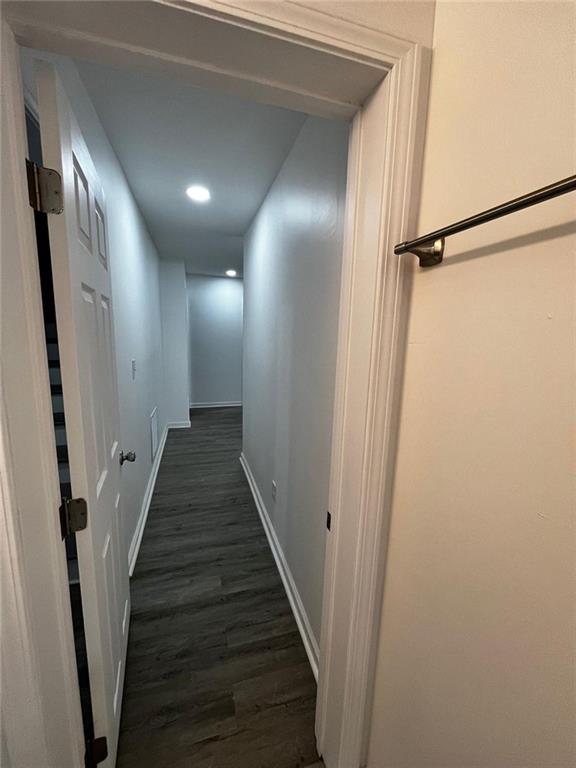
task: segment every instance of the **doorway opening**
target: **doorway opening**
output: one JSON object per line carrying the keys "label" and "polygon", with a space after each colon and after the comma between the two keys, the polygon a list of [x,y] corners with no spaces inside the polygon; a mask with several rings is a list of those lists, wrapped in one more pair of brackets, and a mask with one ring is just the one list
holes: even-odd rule
{"label": "doorway opening", "polygon": [[[317,736],[327,766],[362,761],[365,747],[386,543],[388,497],[393,468],[394,414],[398,390],[398,351],[401,339],[405,281],[402,263],[390,256],[394,243],[413,234],[429,57],[418,45],[332,18],[328,35],[325,15],[278,6],[257,14],[230,5],[224,12],[206,1],[181,8],[172,4],[143,3],[135,26],[130,4],[92,4],[90,13],[72,14],[70,4],[8,4],[4,31],[8,96],[22,114],[16,44],[44,47],[74,56],[80,53],[113,64],[130,61],[151,71],[176,73],[196,84],[222,85],[233,92],[260,96],[265,101],[327,116],[353,116],[347,201],[330,492],[331,531],[328,542],[320,660]],[[37,601],[44,592],[42,583],[21,581],[29,602],[31,622],[42,629],[43,647],[32,644],[42,654],[48,647],[66,685],[57,691],[38,678],[42,701],[62,704],[45,707],[46,719],[38,726],[52,755],[51,734],[62,734],[63,724],[49,712],[67,711],[73,723],[59,742],[67,764],[78,764],[77,707],[68,656],[68,618],[57,600],[54,604],[56,635]],[[14,457],[26,462],[27,444],[17,436],[34,434],[39,447],[51,457],[55,453],[34,405],[47,399],[42,362],[37,355],[39,318],[28,304],[23,326],[28,335],[18,353],[10,348],[10,371],[20,372],[22,358],[40,372],[29,380],[35,394],[28,413],[19,408],[17,377],[7,377],[6,398],[18,408],[8,414],[12,428]],[[34,498],[54,498],[53,482],[42,471],[23,480],[16,462],[16,486],[26,502],[20,505],[22,547],[43,564],[48,593],[61,594],[66,587],[55,540],[44,550],[35,545]],[[27,217],[5,230],[8,243],[17,242],[22,263],[10,259],[28,296],[37,291]],[[20,119],[11,114],[6,145],[14,158],[26,154]],[[3,181],[17,189],[19,205],[25,206],[26,192],[15,161],[3,166]],[[21,292],[17,282],[13,301],[6,301],[7,314],[20,322],[16,309]],[[131,377],[142,371],[143,358],[137,357],[131,367]],[[93,225],[105,231],[103,217],[91,210]],[[151,40],[146,34],[160,24],[166,34]],[[51,147],[55,167],[62,167],[62,157]],[[142,336],[150,340],[149,325],[142,326]],[[151,406],[144,429],[149,436]],[[146,252],[146,237],[138,244]],[[143,502],[152,495],[147,487]],[[109,684],[99,687],[104,696]],[[151,310],[156,297],[149,295]]]}
{"label": "doorway opening", "polygon": [[[120,654],[116,682],[103,697],[87,695],[99,722],[107,727],[111,766],[155,765],[169,749],[174,761],[196,759],[223,765],[255,764],[265,753],[270,764],[294,768],[317,763],[315,723],[334,392],[349,128],[346,120],[331,121],[167,79],[35,51],[23,51],[25,90],[43,121],[63,121],[57,110],[65,110],[70,125],[73,174],[68,225],[82,246],[68,255],[72,263],[94,260],[110,285],[101,296],[113,320],[113,360],[105,370],[117,373],[120,472],[115,517],[104,547],[115,537],[113,573],[131,573],[131,610],[126,662]],[[95,413],[105,412],[115,392],[90,366],[81,374],[102,400]],[[126,616],[114,606],[108,612],[112,635],[126,636]],[[87,668],[96,676],[102,663],[96,640],[88,637]],[[92,614],[99,608],[85,599],[82,616],[89,632],[100,632]],[[103,601],[121,605],[124,596],[109,591],[105,574]],[[49,84],[58,94],[52,116],[45,93]],[[67,319],[55,309],[55,322],[63,327]],[[85,302],[88,284],[82,277],[79,288]],[[82,334],[86,320],[79,316],[77,334]],[[66,153],[66,138],[57,150]]]}

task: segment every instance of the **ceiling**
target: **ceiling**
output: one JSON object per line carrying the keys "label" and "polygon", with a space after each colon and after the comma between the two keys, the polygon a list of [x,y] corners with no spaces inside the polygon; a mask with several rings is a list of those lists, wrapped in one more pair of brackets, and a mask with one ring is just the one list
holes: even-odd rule
{"label": "ceiling", "polygon": [[[184,260],[190,273],[222,275],[226,269],[242,270],[242,238],[268,191],[306,118],[305,114],[254,102],[231,94],[192,87],[186,82],[76,60],[79,72],[117,155],[161,257]],[[211,201],[205,204],[193,204],[184,192],[190,184],[203,184],[211,190]]]}

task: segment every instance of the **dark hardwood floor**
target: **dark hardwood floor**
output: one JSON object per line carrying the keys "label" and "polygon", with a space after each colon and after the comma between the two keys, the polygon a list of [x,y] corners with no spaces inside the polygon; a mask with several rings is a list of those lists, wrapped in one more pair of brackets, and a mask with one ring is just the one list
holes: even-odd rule
{"label": "dark hardwood floor", "polygon": [[295,768],[317,764],[314,733],[316,686],[287,598],[238,459],[241,448],[241,408],[192,410],[192,428],[169,431],[135,572],[131,582],[132,614],[117,768]]}

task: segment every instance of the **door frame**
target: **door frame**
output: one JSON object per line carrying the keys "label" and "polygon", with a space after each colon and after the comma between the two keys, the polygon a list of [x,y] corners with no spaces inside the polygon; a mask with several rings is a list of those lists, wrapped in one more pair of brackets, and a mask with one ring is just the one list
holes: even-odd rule
{"label": "door frame", "polygon": [[[131,3],[119,4],[115,13],[127,14],[121,38],[106,27],[106,4],[52,3],[49,23],[33,3],[3,3],[3,44],[17,78],[18,65],[16,43],[73,56],[79,53],[109,64],[126,63],[178,73],[201,85],[211,85],[328,117],[353,115],[349,154],[329,500],[332,524],[327,540],[316,730],[319,750],[329,768],[355,768],[366,763],[375,662],[380,626],[403,363],[403,347],[410,292],[411,262],[393,255],[393,244],[415,235],[430,66],[430,51],[415,42],[402,40],[294,3],[203,0],[161,0],[139,8],[139,24],[131,23]],[[46,522],[56,529],[57,478],[54,439],[46,414],[50,414],[48,377],[44,347],[32,218],[23,179],[18,182],[17,269],[28,297],[24,321],[13,306],[13,321],[23,322],[28,332],[27,360],[38,373],[31,380],[36,409],[27,413],[17,392],[3,392],[11,425],[1,421],[1,438],[9,441],[17,431],[34,437],[39,450],[38,463],[45,468],[25,490],[45,509]],[[79,707],[76,693],[68,688],[74,682],[73,654],[67,657],[71,644],[66,575],[56,541],[45,549],[38,547],[37,532],[21,524],[18,497],[26,480],[18,470],[24,455],[13,450],[6,504],[20,552],[27,552],[35,532],[37,561],[51,572],[53,592],[60,608],[47,616],[38,600],[38,585],[30,582],[19,558],[13,555],[15,571],[31,623],[56,625],[54,644],[62,664],[62,681],[58,695],[75,714],[59,737],[69,741],[69,755],[59,754],[58,768],[77,766]],[[296,87],[268,55],[276,40],[307,66],[306,55],[319,54],[379,70],[382,78],[371,95],[341,100],[319,85],[317,92]],[[209,59],[189,58],[178,48],[178,25],[208,20],[217,29],[239,36],[257,33],[250,46],[252,71],[231,66],[216,44]],[[49,742],[63,723],[54,714],[55,692],[49,688],[39,691],[43,740]],[[24,104],[8,116],[15,157],[25,156]],[[144,13],[166,13],[161,52],[147,43]],[[35,656],[41,660],[40,633],[28,636]],[[76,4],[88,9],[77,17],[67,13]],[[21,93],[12,95],[17,108],[22,101]]]}
{"label": "door frame", "polygon": [[2,550],[2,701],[3,715],[2,762],[13,766],[26,765],[75,768],[84,764],[84,742],[65,551],[60,531],[59,508],[61,501],[49,379],[33,211],[29,205],[24,160],[28,156],[25,123],[25,110],[19,67],[19,50],[13,34],[3,16],[1,21],[2,129],[2,185],[0,285],[1,332],[0,463],[0,539]]}

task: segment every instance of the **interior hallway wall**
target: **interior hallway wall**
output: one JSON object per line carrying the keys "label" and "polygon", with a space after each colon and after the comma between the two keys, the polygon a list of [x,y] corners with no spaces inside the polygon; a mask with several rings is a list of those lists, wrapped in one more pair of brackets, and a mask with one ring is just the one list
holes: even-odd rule
{"label": "interior hallway wall", "polygon": [[[369,760],[369,768],[572,768],[576,765],[575,618],[575,347],[576,211],[574,193],[448,239],[444,266],[414,272],[404,389]],[[432,81],[419,232],[429,231],[572,174],[576,165],[576,7],[573,3],[439,2],[436,14]]]}
{"label": "interior hallway wall", "polygon": [[[243,451],[290,571],[316,642],[320,631],[326,523],[340,281],[343,217],[345,196],[348,126],[316,118],[308,118],[256,217],[245,241],[244,268],[245,298],[244,340],[244,421]],[[275,499],[271,482],[278,484]]]}
{"label": "interior hallway wall", "polygon": [[150,417],[154,409],[158,408],[159,430],[161,435],[167,419],[163,411],[163,368],[160,295],[159,257],[120,165],[74,65],[69,59],[50,54],[23,51],[23,74],[27,88],[34,93],[34,80],[31,61],[34,55],[54,62],[100,177],[106,200],[114,322],[122,451],[135,450],[137,462],[124,464],[121,475],[122,537],[128,560],[133,556],[147,488],[152,470]]}
{"label": "interior hallway wall", "polygon": [[189,398],[191,406],[214,405],[240,405],[242,401],[242,346],[243,324],[243,281],[237,278],[190,275],[187,279],[189,327]]}
{"label": "interior hallway wall", "polygon": [[185,266],[183,262],[163,259],[160,263],[160,286],[162,333],[163,367],[164,386],[163,391],[163,413],[168,427],[182,427],[189,426],[188,372],[189,368],[187,287]]}

